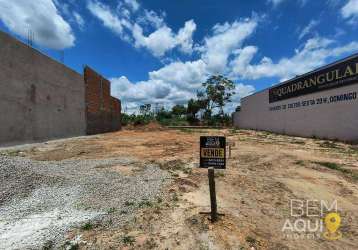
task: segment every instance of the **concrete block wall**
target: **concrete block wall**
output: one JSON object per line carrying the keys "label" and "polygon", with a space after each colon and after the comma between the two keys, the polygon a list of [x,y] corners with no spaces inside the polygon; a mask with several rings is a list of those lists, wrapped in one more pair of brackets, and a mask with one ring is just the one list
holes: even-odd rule
{"label": "concrete block wall", "polygon": [[85,102],[85,89],[83,76],[62,64],[44,55],[38,51],[26,45],[5,33],[0,31],[0,145],[29,142],[54,138],[58,138],[82,135],[86,135]]}
{"label": "concrete block wall", "polygon": [[86,108],[87,130],[87,134],[95,134],[107,132],[116,131],[121,128],[120,123],[120,104],[119,100],[115,98],[110,95],[110,82],[88,66],[84,67],[84,78],[86,89]]}

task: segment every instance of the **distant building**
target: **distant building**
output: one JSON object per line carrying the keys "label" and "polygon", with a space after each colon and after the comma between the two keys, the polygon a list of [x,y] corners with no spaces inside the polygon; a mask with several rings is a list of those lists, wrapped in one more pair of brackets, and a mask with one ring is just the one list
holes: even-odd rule
{"label": "distant building", "polygon": [[241,100],[241,110],[234,113],[234,125],[239,128],[248,129],[261,130],[290,135],[343,140],[344,141],[358,141],[358,101],[357,97],[358,87],[358,53],[349,57],[312,71],[246,97]]}

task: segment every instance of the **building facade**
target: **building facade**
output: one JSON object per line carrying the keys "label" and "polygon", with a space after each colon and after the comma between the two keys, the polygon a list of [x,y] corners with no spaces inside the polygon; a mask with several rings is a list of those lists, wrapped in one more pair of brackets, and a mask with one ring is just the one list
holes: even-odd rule
{"label": "building facade", "polygon": [[113,131],[120,129],[120,101],[110,95],[110,82],[88,67],[84,68],[84,75],[80,74],[5,33],[0,31],[0,145],[4,145],[47,140],[53,138],[60,138]]}
{"label": "building facade", "polygon": [[314,137],[328,139],[336,139],[346,141],[358,141],[358,101],[357,97],[358,89],[358,53],[349,57],[282,83],[254,94],[246,97],[241,100],[241,111],[234,113],[233,120],[236,127],[247,129],[261,130],[290,135],[306,137]]}

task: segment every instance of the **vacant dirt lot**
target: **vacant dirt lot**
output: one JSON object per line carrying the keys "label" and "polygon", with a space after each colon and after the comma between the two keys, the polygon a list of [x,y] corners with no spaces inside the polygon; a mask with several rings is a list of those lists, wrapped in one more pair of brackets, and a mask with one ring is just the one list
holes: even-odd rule
{"label": "vacant dirt lot", "polygon": [[[358,249],[358,146],[321,140],[299,138],[245,130],[168,130],[153,126],[139,130],[129,130],[87,137],[74,138],[5,149],[1,151],[0,218],[0,240],[7,241],[6,248],[43,247],[78,247],[82,249]],[[338,212],[342,218],[341,227],[337,230],[342,233],[342,238],[335,241],[326,240],[320,232],[315,235],[302,232],[282,231],[286,219],[294,222],[296,218],[291,217],[290,203],[292,199],[303,201],[316,200],[332,204],[336,199]],[[225,135],[228,141],[235,143],[226,170],[216,170],[216,184],[219,212],[224,214],[217,223],[211,224],[204,212],[210,210],[206,169],[198,169],[200,135]],[[14,239],[14,227],[18,232],[24,230],[20,225],[26,221],[26,233],[20,234]],[[34,223],[43,217],[55,218],[44,225]],[[313,223],[319,217],[309,217],[306,213],[299,218]]]}

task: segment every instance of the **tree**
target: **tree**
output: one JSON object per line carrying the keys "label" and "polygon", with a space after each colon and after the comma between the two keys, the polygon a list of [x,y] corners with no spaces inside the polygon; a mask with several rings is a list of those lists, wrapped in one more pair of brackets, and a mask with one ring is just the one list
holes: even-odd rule
{"label": "tree", "polygon": [[241,107],[242,106],[238,105],[235,110],[235,112],[240,112],[241,111]]}
{"label": "tree", "polygon": [[187,110],[184,105],[176,105],[172,107],[172,114],[176,116],[181,116],[186,114]]}
{"label": "tree", "polygon": [[200,102],[197,100],[191,99],[188,101],[187,108],[187,121],[191,124],[197,123],[198,121],[197,117],[196,116],[199,111],[200,111],[201,107]]}
{"label": "tree", "polygon": [[172,114],[169,110],[168,112],[164,107],[161,107],[156,116],[156,119],[159,121],[165,119],[170,119],[172,118]]}
{"label": "tree", "polygon": [[151,110],[151,104],[142,104],[144,105],[140,105],[140,113],[143,115],[149,115]]}
{"label": "tree", "polygon": [[231,97],[235,94],[234,90],[236,85],[232,81],[221,75],[212,76],[205,82],[201,85],[206,89],[202,92],[198,92],[197,96],[199,101],[200,101],[206,105],[206,109],[204,113],[205,116],[211,117],[214,109],[217,108],[219,109],[219,113],[223,118],[224,114],[224,107],[227,103],[231,102]]}

